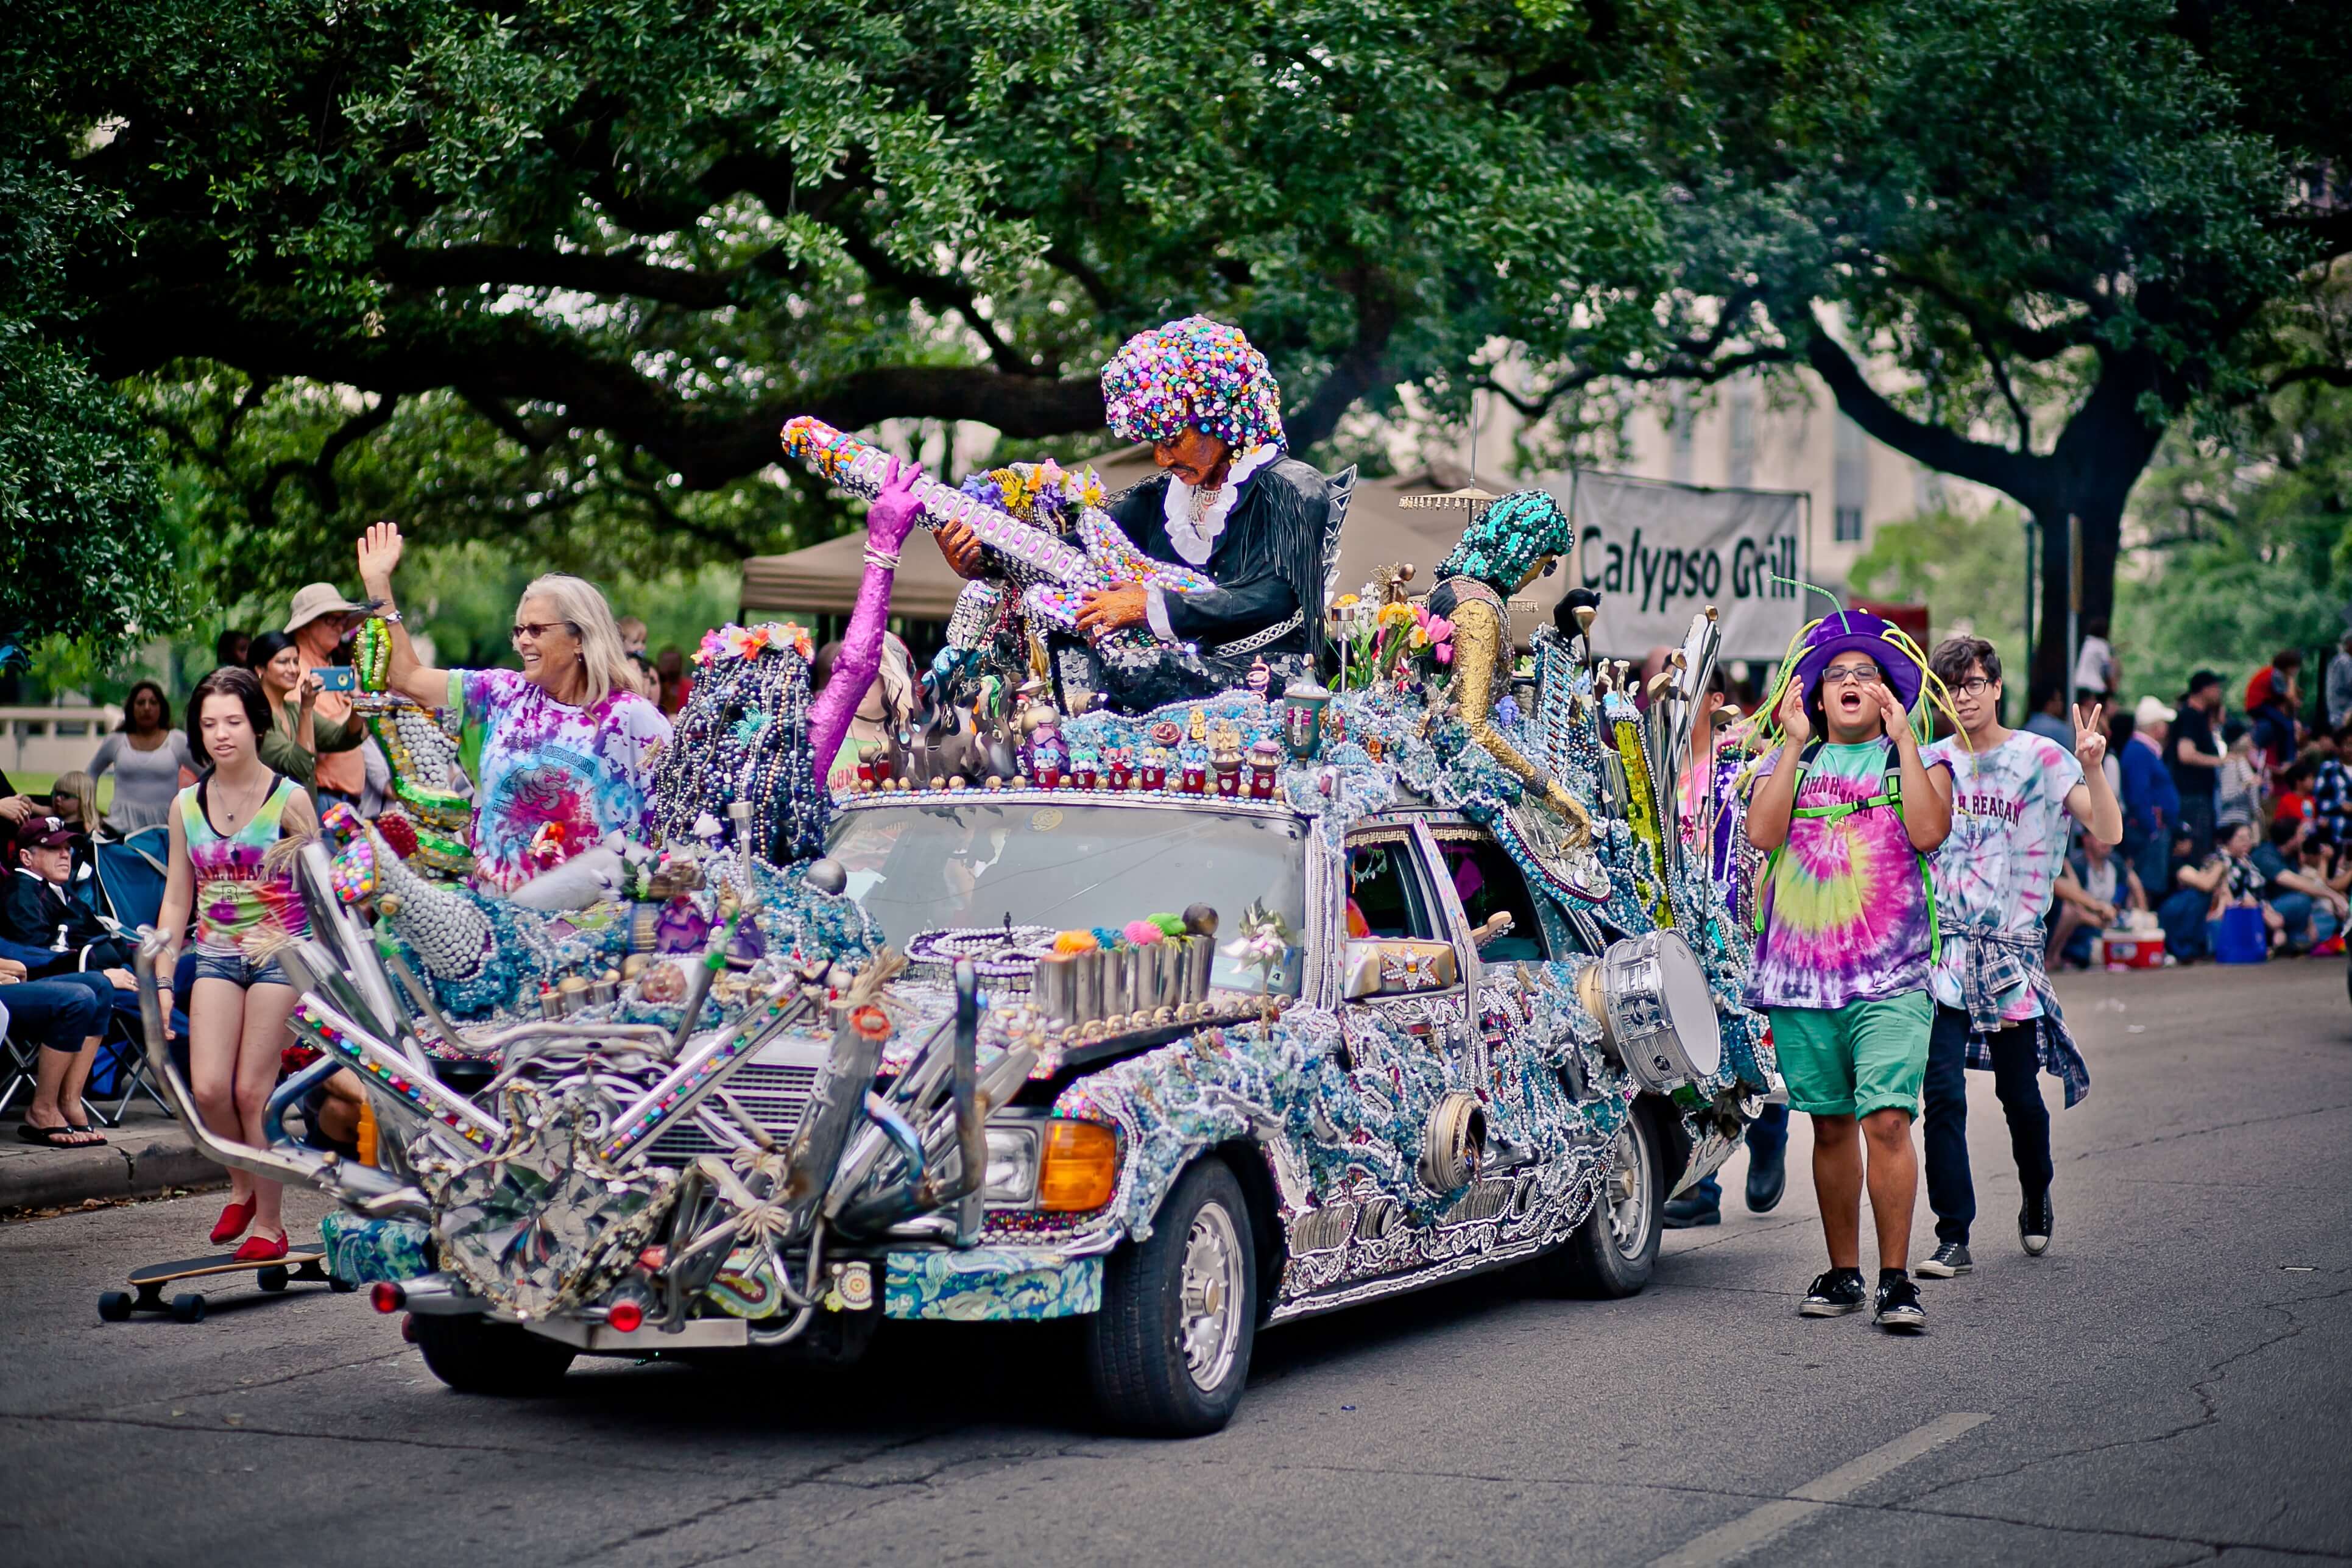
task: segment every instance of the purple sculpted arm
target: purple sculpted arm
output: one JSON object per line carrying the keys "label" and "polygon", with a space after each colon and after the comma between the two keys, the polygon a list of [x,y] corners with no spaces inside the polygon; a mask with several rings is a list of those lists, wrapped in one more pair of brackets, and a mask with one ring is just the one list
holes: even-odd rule
{"label": "purple sculpted arm", "polygon": [[812,705],[809,726],[816,783],[821,789],[857,707],[879,670],[897,554],[922,510],[911,489],[920,468],[893,460],[882,491],[868,507],[866,565],[853,611],[827,682]]}

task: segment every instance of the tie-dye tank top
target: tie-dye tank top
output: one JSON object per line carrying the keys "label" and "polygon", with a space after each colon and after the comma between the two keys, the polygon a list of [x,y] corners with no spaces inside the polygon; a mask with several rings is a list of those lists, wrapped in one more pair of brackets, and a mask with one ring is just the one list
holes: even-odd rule
{"label": "tie-dye tank top", "polygon": [[273,874],[264,868],[268,850],[283,836],[282,818],[288,802],[301,793],[299,785],[281,775],[252,819],[226,837],[214,829],[205,806],[208,779],[180,791],[177,800],[195,885],[194,906],[199,947],[215,952],[250,951],[256,942],[307,933],[307,917],[289,868]]}
{"label": "tie-dye tank top", "polygon": [[[1831,1009],[1926,988],[1928,980],[1930,935],[1925,880],[1903,820],[1892,806],[1881,806],[1827,817],[1792,817],[1786,847],[1774,859],[1763,890],[1764,922],[1746,1000],[1750,1006]],[[1893,746],[1883,738],[1867,743],[1821,746],[1799,785],[1797,807],[1829,807],[1884,794]],[[1760,763],[1752,787],[1759,787],[1777,762],[1777,752]]]}

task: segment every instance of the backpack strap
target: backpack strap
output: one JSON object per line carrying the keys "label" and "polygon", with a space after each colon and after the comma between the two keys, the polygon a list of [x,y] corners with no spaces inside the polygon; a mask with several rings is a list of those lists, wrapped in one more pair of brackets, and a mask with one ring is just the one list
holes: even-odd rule
{"label": "backpack strap", "polygon": [[[1898,821],[1906,821],[1902,806],[1899,755],[1891,749],[1879,794],[1862,800],[1816,807],[1792,807],[1791,817],[1834,822],[1861,811],[1881,807],[1893,808]],[[1913,852],[1919,869],[1930,930],[1930,966],[1940,963],[1940,930],[1930,863],[1926,853],[1914,847]],[[1806,773],[1823,742],[1815,738],[1801,754],[1796,787],[1801,789]],[[1768,855],[1762,872],[1764,887],[1769,890],[1786,846],[1785,842]],[[1759,939],[1765,931],[1766,900],[1760,896],[1756,900],[1755,930]]]}

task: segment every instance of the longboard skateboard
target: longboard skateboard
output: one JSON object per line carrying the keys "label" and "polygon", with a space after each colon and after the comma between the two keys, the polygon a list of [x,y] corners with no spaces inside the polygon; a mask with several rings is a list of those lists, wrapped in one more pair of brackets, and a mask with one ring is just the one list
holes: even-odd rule
{"label": "longboard skateboard", "polygon": [[127,1279],[137,1292],[108,1291],[100,1296],[99,1313],[105,1321],[124,1321],[135,1311],[168,1312],[180,1322],[193,1323],[203,1320],[206,1298],[195,1292],[176,1294],[167,1303],[162,1294],[163,1286],[178,1280],[245,1272],[255,1272],[257,1285],[266,1292],[283,1292],[293,1280],[323,1283],[340,1292],[356,1288],[330,1276],[323,1268],[323,1253],[316,1249],[291,1249],[284,1258],[268,1262],[241,1261],[227,1254],[154,1264],[131,1271]]}

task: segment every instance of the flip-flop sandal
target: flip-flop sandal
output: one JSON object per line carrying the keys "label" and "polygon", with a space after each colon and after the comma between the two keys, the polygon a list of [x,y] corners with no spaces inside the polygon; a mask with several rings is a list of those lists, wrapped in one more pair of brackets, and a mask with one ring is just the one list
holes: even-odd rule
{"label": "flip-flop sandal", "polygon": [[55,1149],[76,1149],[90,1146],[78,1141],[76,1131],[68,1126],[41,1127],[25,1121],[19,1125],[17,1136],[23,1142]]}
{"label": "flip-flop sandal", "polygon": [[87,1140],[79,1147],[102,1147],[108,1145],[108,1141],[98,1127],[92,1124],[68,1123],[68,1130]]}

